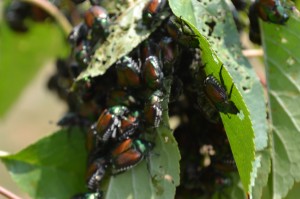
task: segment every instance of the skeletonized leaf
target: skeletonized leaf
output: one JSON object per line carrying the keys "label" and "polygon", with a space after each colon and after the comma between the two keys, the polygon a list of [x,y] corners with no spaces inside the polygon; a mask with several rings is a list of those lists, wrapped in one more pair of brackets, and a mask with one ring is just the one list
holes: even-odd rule
{"label": "skeletonized leaf", "polygon": [[[99,75],[103,75],[108,68],[120,58],[132,51],[134,48],[144,40],[161,24],[162,20],[159,20],[150,27],[146,27],[146,26],[142,21],[142,11],[147,1],[145,0],[139,0],[141,1],[136,1],[131,5],[115,20],[110,28],[110,33],[106,41],[97,48],[87,69],[81,73],[77,79],[78,80],[82,79],[86,77],[94,77]],[[168,14],[167,12],[161,15],[161,19],[164,19]]]}

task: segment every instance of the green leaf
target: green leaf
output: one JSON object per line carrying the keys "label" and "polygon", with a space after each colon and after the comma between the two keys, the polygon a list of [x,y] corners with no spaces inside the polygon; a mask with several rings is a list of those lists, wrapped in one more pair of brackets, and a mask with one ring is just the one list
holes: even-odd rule
{"label": "green leaf", "polygon": [[47,23],[36,25],[38,24],[31,24],[27,33],[21,34],[16,33],[9,29],[7,25],[2,21],[0,21],[1,30],[0,33],[0,53],[0,91],[1,95],[0,112],[0,118],[6,112],[18,97],[28,82],[30,82],[37,73],[39,69],[45,64],[45,62],[66,52],[66,43],[64,40],[64,36],[57,25]]}
{"label": "green leaf", "polygon": [[[113,177],[111,177],[107,191],[106,196],[107,199],[113,199],[136,198],[142,199],[159,198],[164,199],[170,198],[174,198],[175,194],[176,188],[179,184],[179,153],[176,141],[172,135],[169,129],[162,127],[157,130],[157,132],[159,135],[155,142],[156,143],[155,148],[149,158],[148,162],[144,161],[133,169],[128,171],[123,174]],[[147,169],[147,163],[149,164]]]}
{"label": "green leaf", "polygon": [[[161,199],[167,199],[175,197],[176,186],[179,186],[179,175],[180,171],[179,166],[180,155],[177,143],[173,136],[172,131],[169,127],[169,118],[167,113],[168,101],[164,99],[163,106],[164,111],[163,116],[163,120],[159,128],[155,129],[153,133],[157,134],[155,142],[155,147],[148,158],[148,161],[144,161],[132,169],[122,174],[110,178],[108,187],[106,189],[106,199],[118,199],[131,198],[148,199],[152,198]],[[170,88],[170,79],[165,80],[167,89],[168,91]]]}
{"label": "green leaf", "polygon": [[74,194],[80,192],[85,191],[85,174],[87,154],[85,148],[84,137],[84,133],[74,128],[72,131],[61,130],[52,135],[41,140],[16,154],[2,157],[1,158],[9,171],[14,181],[26,192],[33,198],[53,198],[62,199],[69,198]]}
{"label": "green leaf", "polygon": [[218,0],[205,0],[200,2],[195,0],[169,0],[170,6],[175,15],[182,18],[197,28],[195,32],[199,37],[200,45],[202,52],[201,56],[202,62],[206,64],[205,70],[206,74],[212,74],[219,79],[219,73],[222,62],[224,65],[224,69],[222,72],[222,76],[226,85],[227,91],[230,90],[231,85],[234,84],[231,100],[233,101],[240,111],[240,114],[230,116],[220,113],[225,127],[244,188],[246,192],[249,190],[250,180],[250,174],[252,171],[252,163],[254,160],[254,154],[255,150],[261,150],[267,147],[266,118],[264,99],[262,89],[258,79],[247,60],[241,54],[241,48],[237,31],[234,27],[234,23],[230,12],[224,1]]}
{"label": "green leaf", "polygon": [[288,195],[283,199],[297,199],[299,197],[300,193],[300,183],[295,183],[293,187],[289,192]]}
{"label": "green leaf", "polygon": [[[117,18],[114,23],[110,28],[110,33],[106,41],[97,48],[87,69],[81,73],[77,79],[78,80],[88,77],[93,77],[104,74],[107,69],[120,58],[127,54],[131,51],[139,44],[144,40],[160,25],[164,18],[169,15],[168,12],[162,13],[161,18],[149,28],[145,27],[142,21],[142,11],[145,4],[148,0],[140,0],[142,1],[137,1]],[[122,6],[126,6],[124,3]]]}
{"label": "green leaf", "polygon": [[[253,188],[252,191],[252,197],[256,199],[262,198],[261,195],[262,197],[263,188],[267,185],[268,181],[268,177],[269,177],[271,169],[271,165],[270,150],[268,149],[266,149],[262,151],[256,153],[255,161],[253,165],[253,168],[257,170],[256,172],[251,172],[253,173],[251,174],[256,176],[251,176],[251,184]],[[266,198],[264,197],[264,199],[268,199]]]}
{"label": "green leaf", "polygon": [[267,23],[262,24],[263,43],[267,68],[268,85],[269,89],[268,91],[270,103],[270,116],[272,124],[271,144],[272,148],[272,178],[273,198],[281,198],[286,196],[289,190],[293,185],[295,181],[300,182],[300,158],[299,154],[300,148],[300,122],[299,117],[300,109],[299,105],[300,89],[300,59],[298,50],[300,41],[300,21],[299,17],[292,16],[284,26]]}

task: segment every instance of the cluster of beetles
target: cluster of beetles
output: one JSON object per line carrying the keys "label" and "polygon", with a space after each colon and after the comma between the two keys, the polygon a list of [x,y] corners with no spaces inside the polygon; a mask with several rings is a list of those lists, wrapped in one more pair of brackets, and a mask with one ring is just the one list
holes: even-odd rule
{"label": "cluster of beetles", "polygon": [[[119,59],[108,73],[108,81],[117,82],[114,84],[101,82],[102,86],[107,88],[97,88],[97,83],[92,81],[84,81],[83,86],[88,87],[88,89],[73,88],[77,91],[80,90],[87,91],[84,96],[98,92],[94,90],[92,93],[89,89],[94,89],[99,90],[101,96],[93,96],[93,99],[97,98],[105,103],[99,103],[101,107],[99,116],[96,122],[91,125],[87,133],[87,145],[88,154],[86,182],[88,188],[90,192],[73,196],[77,198],[96,197],[101,198],[100,184],[109,169],[111,175],[116,175],[130,169],[138,164],[149,155],[149,152],[155,147],[154,138],[150,141],[145,139],[147,133],[155,136],[155,129],[161,125],[163,113],[163,102],[166,95],[166,90],[164,86],[164,77],[172,75],[175,69],[174,65],[177,60],[181,49],[178,45],[179,41],[185,42],[184,39],[188,39],[193,43],[198,44],[198,41],[191,35],[185,35],[180,28],[184,22],[172,15],[162,26],[163,28],[155,32],[148,40],[143,42],[129,54]],[[69,41],[74,47],[74,56],[79,68],[85,68],[90,62],[91,51],[97,43],[104,41],[109,34],[108,29],[110,22],[109,16],[105,9],[98,5],[93,5],[84,15],[84,22],[75,27],[69,36]],[[144,7],[142,20],[147,28],[163,9],[167,9],[167,1],[149,1]]]}
{"label": "cluster of beetles", "polygon": [[[118,60],[101,76],[90,78],[74,83],[79,74],[86,69],[91,62],[95,50],[105,42],[110,33],[110,27],[117,16],[112,13],[108,13],[99,0],[90,0],[90,8],[83,13],[84,20],[75,26],[67,39],[72,47],[72,52],[68,59],[57,59],[57,72],[49,79],[48,88],[57,92],[60,97],[67,102],[69,110],[65,116],[58,121],[58,125],[65,127],[78,126],[84,130],[86,137],[86,148],[88,152],[86,175],[86,184],[88,192],[74,195],[72,199],[99,199],[104,197],[101,183],[105,176],[121,174],[134,167],[147,158],[155,146],[156,129],[164,124],[163,115],[167,112],[170,117],[177,117],[180,121],[174,132],[181,153],[180,174],[181,182],[176,191],[176,196],[195,196],[204,195],[211,198],[217,191],[221,193],[224,187],[233,185],[230,174],[238,172],[236,167],[222,123],[219,116],[219,111],[229,115],[237,114],[239,109],[230,98],[233,86],[227,91],[222,76],[222,64],[220,68],[219,77],[205,74],[203,68],[208,66],[200,60],[201,51],[197,37],[185,22],[171,13],[167,0],[149,0],[142,12],[142,22],[145,28],[151,27],[154,21],[162,21],[152,34],[129,53]],[[283,25],[290,17],[279,0],[257,0],[249,6],[250,38],[255,43],[261,43],[259,32],[258,17],[265,21]],[[28,29],[23,22],[25,16],[37,16],[36,12],[28,12],[29,3],[14,1],[6,12],[6,19],[10,26],[17,31],[24,32]],[[236,10],[244,10],[248,3],[243,0],[232,0]],[[171,81],[171,90],[166,89],[166,79]],[[76,4],[81,4],[86,0],[71,0]],[[161,12],[167,13],[167,17],[161,20]]]}
{"label": "cluster of beetles", "polygon": [[[86,123],[88,128],[86,146],[88,154],[86,177],[86,184],[89,192],[76,195],[72,198],[102,198],[101,182],[106,175],[117,175],[135,166],[148,157],[155,145],[156,128],[162,125],[162,120],[164,109],[163,103],[168,95],[176,108],[176,103],[183,95],[184,79],[192,79],[181,74],[194,75],[199,72],[196,66],[188,72],[181,72],[183,65],[201,65],[200,59],[194,56],[200,51],[198,39],[187,25],[179,18],[171,14],[161,24],[159,28],[145,41],[128,54],[120,58],[104,75],[91,79],[87,79],[72,87],[73,93],[67,94],[74,100],[73,94],[82,102],[78,104],[68,103],[72,106],[76,106],[76,112],[70,108],[70,113],[58,123],[65,126],[71,121]],[[98,5],[92,5],[84,14],[84,22],[74,27],[68,38],[73,48],[73,59],[70,65],[62,64],[62,68],[69,68],[74,79],[91,61],[91,56],[96,45],[103,43],[109,34],[109,28],[111,20],[105,9]],[[218,116],[218,110],[228,113],[236,114],[238,110],[219,81],[214,76],[210,75],[201,80],[204,88],[198,91],[191,90],[192,93],[197,93],[207,96],[206,106]],[[152,25],[152,21],[157,19],[162,11],[170,12],[167,1],[150,0],[145,6],[142,15],[142,21],[146,28]],[[93,116],[97,118],[96,122],[89,123],[77,117],[83,117],[84,113],[80,113],[81,109],[88,111],[87,106],[92,106],[91,110],[96,111]],[[165,78],[172,77],[172,88],[169,92],[165,87]],[[196,79],[194,84],[199,83]],[[232,164],[235,168],[233,159]]]}
{"label": "cluster of beetles", "polygon": [[[70,126],[77,125],[86,127],[86,146],[88,154],[86,177],[86,185],[89,191],[75,195],[73,199],[90,198],[103,198],[101,183],[106,175],[117,175],[131,169],[149,156],[155,145],[156,130],[160,125],[164,125],[162,119],[164,111],[168,111],[169,115],[179,117],[181,122],[173,134],[177,139],[182,156],[181,167],[181,185],[177,189],[177,196],[192,190],[197,190],[196,194],[202,194],[212,196],[219,187],[230,186],[232,182],[227,173],[237,172],[236,167],[225,132],[218,113],[237,114],[240,110],[230,99],[233,84],[230,90],[225,89],[222,73],[223,66],[220,66],[219,79],[212,75],[206,75],[202,69],[206,66],[199,57],[201,51],[198,40],[191,29],[179,18],[170,14],[152,34],[129,53],[118,60],[104,75],[78,82],[74,88],[73,80],[90,64],[95,48],[103,43],[110,34],[109,28],[113,20],[104,8],[100,6],[99,2],[91,0],[91,6],[84,14],[84,21],[75,27],[68,38],[73,50],[71,58],[66,61],[58,61],[58,71],[65,71],[50,78],[49,87],[54,86],[68,103],[70,112],[58,122],[60,126]],[[143,8],[142,21],[146,29],[151,26],[153,20],[158,20],[161,12],[166,11],[171,13],[166,0],[150,0]],[[258,17],[262,17],[261,8],[271,12],[266,15],[276,23],[283,24],[288,18],[287,14],[279,12],[281,10],[276,0],[273,7],[265,9],[266,3],[258,1],[250,8],[250,16],[254,6],[257,10],[250,24],[256,23]],[[68,92],[56,84],[61,80],[66,83],[68,88],[72,85],[72,92]],[[165,78],[171,78],[172,82],[171,91],[167,90],[165,86]],[[167,106],[162,105],[169,96],[169,102]],[[198,141],[191,145],[191,141]],[[61,77],[64,72],[65,76]]]}

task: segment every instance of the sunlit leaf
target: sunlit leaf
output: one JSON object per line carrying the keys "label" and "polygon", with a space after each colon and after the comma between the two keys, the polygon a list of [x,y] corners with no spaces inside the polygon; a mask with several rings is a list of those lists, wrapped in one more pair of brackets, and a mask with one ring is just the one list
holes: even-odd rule
{"label": "sunlit leaf", "polygon": [[74,194],[85,191],[85,186],[86,154],[83,131],[75,130],[69,131],[61,130],[50,136],[45,138],[17,153],[18,154],[0,157],[9,171],[14,181],[26,192],[33,198],[53,198],[62,199],[69,198]]}

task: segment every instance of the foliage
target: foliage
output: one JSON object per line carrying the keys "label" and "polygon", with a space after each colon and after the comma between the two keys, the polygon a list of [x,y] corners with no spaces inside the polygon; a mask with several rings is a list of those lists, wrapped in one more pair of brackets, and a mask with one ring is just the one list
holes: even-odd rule
{"label": "foliage", "polygon": [[[98,46],[90,64],[80,75],[77,79],[77,83],[88,77],[98,77],[105,74],[108,69],[121,57],[131,52],[134,48],[151,35],[172,12],[191,27],[200,44],[201,53],[200,58],[204,65],[205,75],[212,75],[220,81],[224,80],[224,86],[228,92],[232,89],[231,100],[239,110],[239,114],[220,113],[221,117],[239,173],[233,172],[228,174],[220,187],[215,188],[212,198],[245,198],[247,193],[252,198],[294,198],[298,196],[300,158],[298,154],[300,144],[299,135],[299,116],[300,111],[297,105],[297,98],[300,94],[299,90],[300,80],[299,69],[300,61],[297,49],[299,42],[299,18],[291,13],[291,17],[285,25],[278,25],[260,21],[267,76],[269,102],[268,119],[263,93],[263,89],[255,73],[242,53],[239,37],[229,7],[233,4],[220,0],[205,1],[187,0],[169,0],[170,11],[163,12],[161,19],[148,29],[143,27],[140,23],[143,7],[147,1],[135,1],[132,5],[124,5],[120,7],[121,14],[115,19],[116,23],[111,27],[112,33],[102,45]],[[1,159],[19,186],[33,198],[42,198],[46,197],[65,198],[81,192],[86,192],[85,175],[87,154],[85,146],[86,133],[77,128],[69,130],[63,129],[43,139],[14,155],[2,155]],[[180,183],[180,152],[177,143],[169,126],[168,104],[170,95],[166,93],[164,97],[163,110],[163,119],[161,124],[156,130],[155,147],[148,158],[136,167],[119,175],[106,177],[101,184],[104,188],[106,198],[120,199],[125,198],[175,198],[176,188]],[[0,33],[1,49],[11,49],[1,52],[0,64],[3,77],[1,81],[0,92],[5,94],[5,101],[1,101],[0,112],[3,115],[11,103],[15,100],[25,84],[34,74],[45,59],[63,53],[53,50],[59,47],[64,50],[66,46],[60,32],[56,29],[49,29],[52,25],[46,24],[42,26],[32,26],[26,35],[17,35],[13,33],[4,25]],[[23,65],[18,72],[13,72],[15,78],[22,80],[22,86],[13,84],[10,79],[13,67]],[[21,52],[20,59],[12,59],[16,52],[8,46],[24,47],[26,54]],[[172,78],[168,77],[164,81],[165,90],[170,91]],[[49,35],[53,35],[53,40],[47,39]],[[27,59],[33,56],[37,59]],[[197,66],[199,71],[201,66]]]}
{"label": "foliage", "polygon": [[297,27],[299,27],[300,20],[296,17],[292,17],[285,26],[275,26],[271,24],[263,24],[262,27],[263,32],[270,33],[263,37],[265,55],[265,60],[267,68],[269,87],[268,92],[270,104],[270,116],[272,124],[270,138],[271,136],[272,177],[272,181],[269,182],[273,188],[273,195],[279,198],[285,197],[294,184],[295,183],[300,181],[298,172],[300,160],[297,152],[299,149],[299,142],[297,134],[300,132],[298,115],[299,111],[296,100],[300,94],[300,87],[299,89],[300,77],[299,68],[300,62],[299,57],[296,51],[291,49],[297,49],[297,44],[300,40]]}
{"label": "foliage", "polygon": [[12,177],[20,186],[26,192],[33,198],[43,198],[47,197],[64,198],[70,197],[71,195],[85,190],[84,186],[85,166],[87,155],[85,149],[84,136],[83,132],[77,129],[71,131],[63,130],[59,131],[48,137],[46,137],[16,154],[2,157],[2,161],[4,162],[12,176]]}
{"label": "foliage", "polygon": [[[0,72],[1,76],[0,89],[1,93],[5,94],[5,97],[1,98],[0,111],[0,117],[4,115],[7,110],[8,110],[18,97],[24,88],[37,73],[40,67],[47,61],[49,61],[55,57],[60,56],[65,56],[67,51],[67,45],[62,36],[62,33],[57,25],[47,23],[40,25],[33,24],[30,30],[30,34],[22,34],[16,33],[9,29],[5,23],[1,20],[0,24],[1,28],[0,35],[1,50],[0,59]],[[12,73],[15,78],[10,78]],[[18,59],[15,59],[17,52]],[[62,49],[57,51],[56,49]]]}

